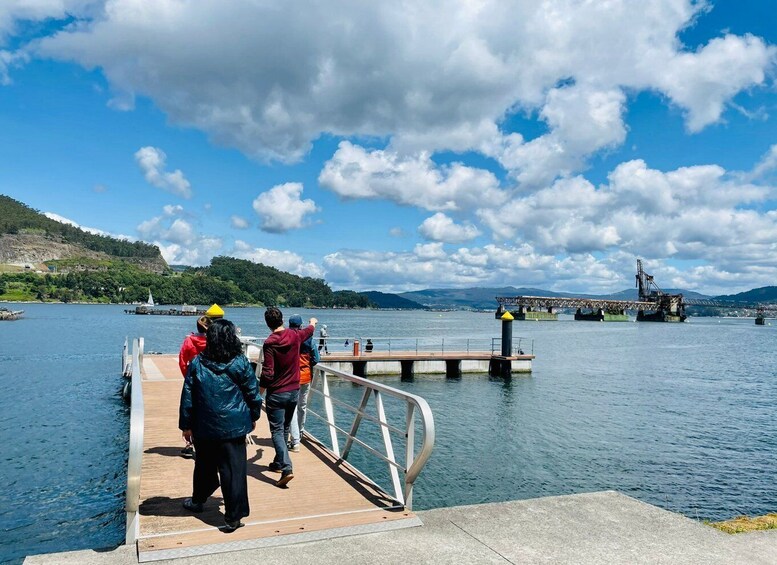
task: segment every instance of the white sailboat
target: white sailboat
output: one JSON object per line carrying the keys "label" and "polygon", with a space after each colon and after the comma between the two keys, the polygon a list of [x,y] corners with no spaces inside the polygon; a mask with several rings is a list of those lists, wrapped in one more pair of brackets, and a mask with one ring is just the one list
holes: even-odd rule
{"label": "white sailboat", "polygon": [[147,306],[151,307],[155,306],[155,305],[152,294],[150,288],[149,290],[149,294],[148,299],[146,305]]}

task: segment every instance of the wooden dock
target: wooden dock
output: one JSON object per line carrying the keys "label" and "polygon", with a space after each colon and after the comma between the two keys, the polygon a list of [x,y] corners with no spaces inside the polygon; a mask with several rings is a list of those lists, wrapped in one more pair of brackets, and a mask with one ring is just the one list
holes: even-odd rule
{"label": "wooden dock", "polygon": [[411,377],[416,374],[444,374],[454,377],[467,373],[478,374],[499,374],[503,363],[510,361],[511,373],[530,373],[532,369],[532,361],[536,356],[529,354],[521,354],[505,357],[486,351],[396,351],[374,350],[370,352],[361,351],[357,356],[351,352],[333,353],[322,356],[322,363],[340,370],[348,371],[360,376],[400,374],[404,377]]}
{"label": "wooden dock", "polygon": [[251,515],[243,520],[246,526],[231,533],[225,533],[218,529],[224,522],[220,490],[207,502],[203,514],[193,514],[181,508],[183,500],[191,494],[194,461],[183,457],[180,451],[184,446],[178,426],[178,410],[182,381],[176,355],[147,355],[140,361],[144,410],[144,422],[137,534],[138,557],[140,562],[288,544],[421,525],[417,517],[349,464],[309,437],[304,438],[300,453],[290,453],[294,466],[294,479],[285,489],[274,486],[279,476],[267,469],[274,456],[266,415],[262,416],[252,437],[256,445],[248,445],[248,485]]}

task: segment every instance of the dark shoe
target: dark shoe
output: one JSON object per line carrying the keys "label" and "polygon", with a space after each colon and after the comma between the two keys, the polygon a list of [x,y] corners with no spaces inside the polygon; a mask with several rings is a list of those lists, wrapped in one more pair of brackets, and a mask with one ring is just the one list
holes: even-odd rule
{"label": "dark shoe", "polygon": [[233,532],[239,528],[244,526],[243,522],[239,520],[232,522],[226,521],[225,524],[221,529],[223,531],[227,533]]}
{"label": "dark shoe", "polygon": [[269,464],[268,469],[271,472],[278,472],[278,473],[282,472],[282,466],[273,462]]}
{"label": "dark shoe", "polygon": [[293,472],[291,471],[284,471],[280,479],[276,482],[276,486],[281,487],[285,487],[294,477]]}
{"label": "dark shoe", "polygon": [[183,507],[187,510],[194,513],[201,513],[203,510],[203,503],[197,503],[193,502],[192,498],[186,498],[183,503]]}

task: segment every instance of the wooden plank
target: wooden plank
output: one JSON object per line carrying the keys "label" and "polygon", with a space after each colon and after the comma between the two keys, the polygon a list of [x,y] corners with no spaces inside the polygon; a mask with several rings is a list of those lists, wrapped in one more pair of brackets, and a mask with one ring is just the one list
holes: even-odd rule
{"label": "wooden plank", "polygon": [[[220,488],[216,491],[200,514],[193,514],[182,508],[183,499],[191,495],[194,461],[183,457],[181,453],[184,443],[177,428],[178,410],[182,381],[176,356],[146,356],[144,363],[152,364],[150,372],[157,376],[143,382],[145,410],[144,452],[142,465],[139,550],[148,551],[221,543],[235,540],[323,530],[405,519],[415,517],[349,465],[337,459],[320,445],[305,438],[300,453],[290,453],[293,462],[295,478],[285,489],[274,486],[280,474],[270,472],[268,466],[274,456],[266,415],[262,416],[253,435],[255,445],[247,445],[250,516],[243,520],[247,525],[230,535],[217,530],[224,522]],[[159,380],[158,373],[164,374],[164,380]]]}

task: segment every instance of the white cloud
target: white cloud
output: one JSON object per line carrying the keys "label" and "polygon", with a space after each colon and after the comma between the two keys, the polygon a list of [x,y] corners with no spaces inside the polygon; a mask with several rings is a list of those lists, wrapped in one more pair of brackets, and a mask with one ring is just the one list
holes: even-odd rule
{"label": "white cloud", "polygon": [[302,276],[317,278],[323,277],[323,271],[320,266],[312,262],[306,262],[302,256],[292,252],[267,249],[253,246],[246,242],[241,240],[236,240],[234,246],[230,254],[237,258],[247,259],[255,262],[274,267],[280,270]]}
{"label": "white cloud", "polygon": [[[561,124],[549,134],[557,139],[574,163],[574,134],[590,128],[602,148],[618,140],[622,126],[616,116],[622,92],[659,91],[686,113],[688,130],[695,131],[720,119],[726,105],[739,91],[762,84],[776,51],[754,36],[725,35],[689,52],[677,37],[708,5],[692,0],[580,2],[572,0],[481,2],[419,2],[412,5],[350,2],[334,10],[327,4],[310,5],[304,11],[265,3],[228,3],[212,0],[190,3],[113,0],[89,19],[28,47],[38,55],[75,61],[88,68],[101,68],[124,107],[137,95],[148,96],[174,123],[200,128],[216,141],[261,159],[299,160],[319,135],[392,137],[396,148],[415,145],[419,149],[475,149],[507,114],[540,111],[550,125],[560,107],[573,127]],[[574,103],[548,97],[564,81],[587,93]],[[549,158],[552,144],[532,148]]]}
{"label": "white cloud", "polygon": [[456,210],[476,205],[484,199],[498,204],[507,197],[498,187],[499,182],[490,171],[468,167],[458,163],[438,167],[427,153],[410,156],[402,156],[389,150],[369,150],[343,140],[334,155],[325,165],[319,176],[319,183],[344,198],[386,199],[402,205],[411,205],[430,210]]}
{"label": "white cloud", "polygon": [[728,174],[723,168],[714,165],[686,167],[667,172],[651,169],[640,159],[618,165],[609,175],[607,184],[596,187],[582,177],[558,180],[551,186],[524,197],[516,198],[498,209],[481,209],[477,216],[500,239],[528,242],[540,252],[550,254],[626,253],[631,256],[683,260],[702,260],[719,269],[745,272],[754,265],[766,266],[773,275],[777,274],[777,212],[759,210],[758,206],[777,195],[774,187],[751,184],[743,181],[739,173]]}
{"label": "white cloud", "polygon": [[418,228],[422,236],[427,239],[447,243],[462,243],[476,238],[480,233],[476,227],[470,224],[460,225],[455,223],[451,218],[440,212],[439,212],[425,220]]}
{"label": "white cloud", "polygon": [[328,255],[324,258],[326,280],[336,287],[392,292],[429,288],[479,286],[536,286],[561,291],[582,290],[608,292],[619,290],[631,283],[631,270],[617,273],[607,261],[599,260],[590,255],[580,255],[564,259],[538,254],[529,245],[513,246],[488,245],[478,248],[461,248],[450,254],[443,252],[441,243],[416,246],[413,252],[387,252],[342,250]]}
{"label": "white cloud", "polygon": [[143,240],[152,242],[159,247],[163,257],[170,264],[201,265],[209,264],[211,258],[220,252],[224,244],[220,237],[200,234],[193,224],[182,217],[186,213],[181,205],[168,205],[163,208],[162,215],[154,217],[139,224],[136,229]]}
{"label": "white cloud", "polygon": [[304,186],[300,183],[285,183],[274,187],[258,196],[253,202],[253,208],[260,219],[260,229],[272,233],[282,233],[294,229],[298,229],[304,226],[307,215],[319,210],[312,199],[301,200],[301,196]]}
{"label": "white cloud", "polygon": [[604,91],[586,86],[575,85],[570,87],[552,89],[548,94],[540,115],[550,128],[550,132],[526,143],[520,135],[507,135],[484,147],[484,151],[497,159],[524,186],[537,187],[546,185],[559,175],[565,176],[584,168],[586,158],[604,148],[620,145],[626,137],[626,128],[622,118],[625,107],[625,95],[619,90]]}
{"label": "white cloud", "polygon": [[771,146],[769,150],[756,165],[750,173],[742,175],[745,181],[750,181],[763,178],[777,170],[777,144]]}
{"label": "white cloud", "polygon": [[132,242],[138,241],[136,240],[138,239],[131,236],[121,234],[117,234],[96,228],[85,226],[78,223],[72,220],[55,213],[49,212],[43,212],[44,215],[49,218],[58,222],[73,226],[89,233],[103,236],[107,236]]}
{"label": "white cloud", "polygon": [[180,196],[187,199],[191,198],[192,194],[190,183],[184,176],[181,170],[177,169],[172,172],[165,172],[166,154],[160,149],[150,146],[146,146],[138,150],[135,154],[135,158],[144,175],[146,181],[155,186],[173,194]]}
{"label": "white cloud", "polygon": [[721,38],[715,38],[695,53],[677,53],[671,58],[663,72],[655,76],[656,82],[672,101],[687,110],[687,128],[696,133],[706,126],[719,120],[725,106],[742,88],[764,83],[767,67],[774,61],[775,47],[767,47],[762,40],[751,35],[740,37],[729,34]]}
{"label": "white cloud", "polygon": [[245,218],[241,216],[235,215],[230,216],[230,223],[232,228],[239,229],[246,229],[250,226],[249,221]]}

